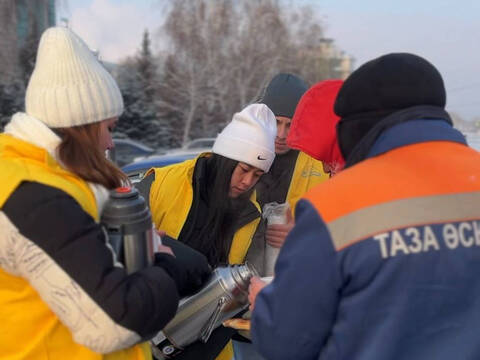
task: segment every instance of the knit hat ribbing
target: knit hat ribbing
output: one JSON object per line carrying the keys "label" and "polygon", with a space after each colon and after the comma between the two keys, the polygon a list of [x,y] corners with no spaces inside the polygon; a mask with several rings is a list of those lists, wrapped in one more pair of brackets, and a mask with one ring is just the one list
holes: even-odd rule
{"label": "knit hat ribbing", "polygon": [[264,104],[251,104],[238,113],[234,114],[232,120],[222,131],[217,137],[213,147],[212,152],[234,160],[240,161],[268,172],[275,157],[275,138],[277,130],[275,117],[271,110]]}
{"label": "knit hat ribbing", "polygon": [[123,111],[123,101],[118,86],[113,78],[100,63],[85,43],[69,29],[64,27],[54,27],[46,30],[40,40],[35,67],[27,88],[25,101],[27,114],[36,118],[52,128],[69,127],[93,123],[121,115]]}

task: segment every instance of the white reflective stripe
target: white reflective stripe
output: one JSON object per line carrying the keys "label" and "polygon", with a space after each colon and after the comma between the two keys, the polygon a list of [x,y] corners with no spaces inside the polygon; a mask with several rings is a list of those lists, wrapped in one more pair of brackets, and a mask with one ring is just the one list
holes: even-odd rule
{"label": "white reflective stripe", "polygon": [[78,343],[96,352],[105,354],[132,346],[141,340],[140,336],[134,332],[114,322],[76,282],[46,253],[39,247],[21,234],[2,211],[0,211],[0,265],[6,272],[26,279],[39,294],[42,299],[57,316],[64,325],[71,331],[73,339]]}
{"label": "white reflective stripe", "polygon": [[411,226],[468,220],[480,219],[480,192],[470,192],[442,195],[437,195],[404,199],[378,204],[355,211],[339,218],[327,224],[336,250],[339,250],[358,241],[387,231]]}

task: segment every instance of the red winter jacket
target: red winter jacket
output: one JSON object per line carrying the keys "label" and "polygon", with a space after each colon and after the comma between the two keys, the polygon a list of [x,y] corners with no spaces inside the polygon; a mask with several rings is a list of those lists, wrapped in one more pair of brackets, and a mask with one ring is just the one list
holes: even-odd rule
{"label": "red winter jacket", "polygon": [[336,131],[336,125],[340,118],[334,114],[333,107],[338,92],[343,83],[343,80],[326,80],[318,83],[311,87],[302,97],[296,108],[287,140],[288,146],[304,152],[316,159],[328,164],[336,170],[343,168],[345,162],[339,148]]}

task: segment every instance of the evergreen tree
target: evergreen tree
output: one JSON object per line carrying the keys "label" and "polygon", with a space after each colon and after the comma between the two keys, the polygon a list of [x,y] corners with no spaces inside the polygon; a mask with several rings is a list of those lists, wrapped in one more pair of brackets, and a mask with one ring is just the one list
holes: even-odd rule
{"label": "evergreen tree", "polygon": [[32,15],[31,18],[29,27],[28,34],[23,45],[19,50],[19,65],[21,73],[25,86],[27,86],[35,65],[37,50],[39,41],[41,34],[36,16]]}
{"label": "evergreen tree", "polygon": [[120,119],[117,129],[119,133],[123,134],[132,139],[143,143],[154,148],[165,148],[169,146],[169,141],[171,127],[168,123],[159,119],[156,102],[158,94],[158,84],[159,82],[157,60],[152,56],[150,39],[148,30],[145,30],[142,41],[141,47],[137,55],[132,59],[128,59],[119,67],[118,81],[123,97],[125,105],[125,110]]}
{"label": "evergreen tree", "polygon": [[141,48],[140,52],[136,60],[136,66],[139,77],[145,96],[145,100],[149,102],[153,102],[153,98],[155,94],[155,88],[156,86],[155,81],[157,80],[156,73],[156,65],[153,58],[151,51],[151,43],[149,35],[148,30],[145,30],[143,36]]}
{"label": "evergreen tree", "polygon": [[4,127],[9,121],[12,115],[19,111],[23,111],[24,107],[25,88],[22,80],[17,80],[7,84],[0,84],[0,131],[3,131]]}
{"label": "evergreen tree", "polygon": [[0,83],[0,131],[3,131],[4,127],[15,113],[20,111],[24,111],[24,105],[25,91],[34,68],[38,44],[41,33],[36,16],[31,15],[33,10],[29,7],[29,16],[28,33],[23,46],[19,48],[16,58],[17,63],[15,66],[15,70],[9,79],[6,79]]}

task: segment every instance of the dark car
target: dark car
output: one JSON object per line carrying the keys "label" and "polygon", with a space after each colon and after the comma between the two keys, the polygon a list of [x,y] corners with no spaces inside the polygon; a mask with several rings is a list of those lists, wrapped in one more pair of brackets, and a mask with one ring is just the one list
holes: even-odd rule
{"label": "dark car", "polygon": [[194,158],[199,155],[199,152],[183,152],[185,153],[172,154],[158,155],[150,156],[146,158],[127,165],[122,168],[122,171],[126,173],[132,182],[132,183],[136,183],[140,181],[143,177],[146,171],[153,167],[162,167],[178,163]]}
{"label": "dark car", "polygon": [[143,144],[133,140],[129,139],[113,139],[114,145],[115,145],[113,149],[109,150],[109,156],[111,160],[121,167],[134,161],[135,158],[140,157],[148,156],[154,153],[155,150]]}

